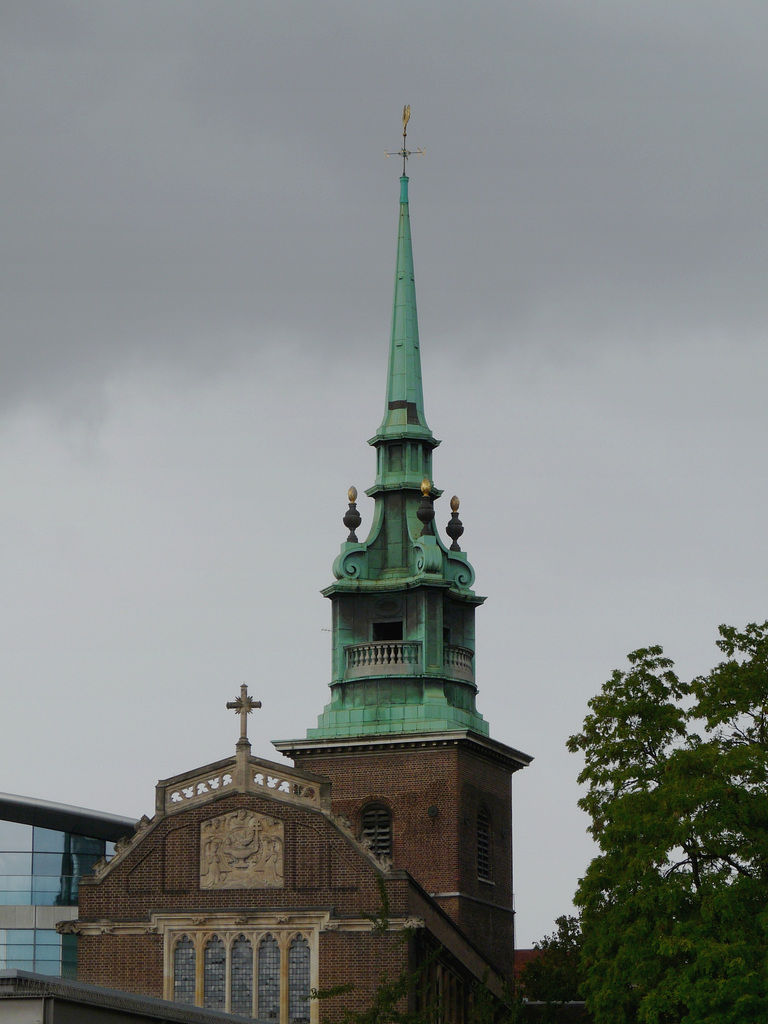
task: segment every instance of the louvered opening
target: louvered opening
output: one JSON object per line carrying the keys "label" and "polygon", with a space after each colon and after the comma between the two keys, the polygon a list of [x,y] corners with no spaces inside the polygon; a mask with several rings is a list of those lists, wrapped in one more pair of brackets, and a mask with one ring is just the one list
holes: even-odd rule
{"label": "louvered opening", "polygon": [[391,814],[388,808],[380,804],[373,804],[364,809],[362,817],[362,837],[370,843],[371,850],[378,856],[391,856],[392,848],[392,833]]}
{"label": "louvered opening", "polygon": [[491,861],[491,827],[490,818],[486,806],[481,806],[478,811],[477,824],[477,874],[480,879],[488,881],[492,880]]}

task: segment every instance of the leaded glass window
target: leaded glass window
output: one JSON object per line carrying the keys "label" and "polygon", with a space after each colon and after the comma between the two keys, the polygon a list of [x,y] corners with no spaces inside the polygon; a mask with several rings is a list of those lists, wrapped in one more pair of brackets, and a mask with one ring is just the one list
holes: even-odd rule
{"label": "leaded glass window", "polygon": [[373,853],[378,856],[391,856],[392,848],[392,824],[391,813],[385,805],[378,804],[371,804],[364,808],[362,816],[362,833],[363,839],[367,840]]}
{"label": "leaded glass window", "polygon": [[259,945],[258,978],[258,1000],[257,1017],[261,1020],[280,1020],[280,952],[277,940],[273,935],[267,935],[261,941]]}
{"label": "leaded glass window", "polygon": [[233,943],[231,951],[231,981],[230,1012],[251,1016],[253,999],[253,953],[252,944],[244,935],[240,935]]}
{"label": "leaded glass window", "polygon": [[226,953],[224,944],[218,936],[213,936],[206,945],[204,953],[204,1007],[214,1009],[224,1009],[226,996]]}
{"label": "leaded glass window", "polygon": [[184,936],[177,942],[174,952],[174,1000],[185,1004],[194,1005],[195,1001],[195,978],[196,956],[193,942],[188,936]]}
{"label": "leaded glass window", "polygon": [[[231,928],[219,921],[215,924],[216,931],[176,933],[169,947],[171,962],[165,989],[166,997],[188,1005],[197,1005],[275,1024],[308,1024],[317,1014],[310,999],[313,972],[312,935],[316,933],[310,924],[310,931],[299,935],[292,929],[278,928],[267,933],[257,928]],[[0,930],[0,945],[4,945],[4,933]]]}
{"label": "leaded glass window", "polygon": [[310,1009],[310,953],[308,941],[301,936],[297,936],[292,940],[289,950],[288,962],[289,974],[289,1024],[304,1024],[309,1021]]}
{"label": "leaded glass window", "polygon": [[487,881],[492,880],[491,841],[491,822],[489,813],[485,805],[480,805],[477,816],[477,873],[479,879]]}

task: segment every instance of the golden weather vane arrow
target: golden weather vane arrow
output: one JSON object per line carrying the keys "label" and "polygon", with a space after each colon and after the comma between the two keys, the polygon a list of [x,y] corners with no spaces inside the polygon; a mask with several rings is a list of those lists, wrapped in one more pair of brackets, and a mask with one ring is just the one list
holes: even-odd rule
{"label": "golden weather vane arrow", "polygon": [[385,151],[385,156],[387,157],[395,155],[403,157],[403,176],[406,176],[406,161],[412,155],[425,155],[425,150],[418,147],[415,151],[411,151],[406,148],[407,126],[410,119],[410,105],[406,104],[403,109],[402,121],[403,127],[403,143],[402,148],[398,151]]}

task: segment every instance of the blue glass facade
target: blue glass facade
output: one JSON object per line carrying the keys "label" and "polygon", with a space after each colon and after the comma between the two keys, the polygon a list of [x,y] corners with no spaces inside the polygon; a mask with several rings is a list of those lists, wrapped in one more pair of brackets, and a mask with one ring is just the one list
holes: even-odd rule
{"label": "blue glass facade", "polygon": [[20,928],[18,929],[0,929],[0,969],[16,969],[76,979],[77,959],[76,935],[59,935],[57,930]]}
{"label": "blue glass facade", "polygon": [[42,927],[3,927],[3,925],[34,923],[38,915],[30,908],[68,908],[76,906],[80,877],[91,873],[95,861],[113,854],[114,844],[102,838],[93,838],[65,831],[0,819],[0,969],[18,969],[71,977],[76,974],[76,935],[59,935],[55,928],[51,913],[40,915]]}
{"label": "blue glass facade", "polygon": [[7,821],[0,821],[0,905],[76,906],[79,878],[91,873],[94,863],[112,852],[113,846],[102,839],[90,838],[67,832]]}

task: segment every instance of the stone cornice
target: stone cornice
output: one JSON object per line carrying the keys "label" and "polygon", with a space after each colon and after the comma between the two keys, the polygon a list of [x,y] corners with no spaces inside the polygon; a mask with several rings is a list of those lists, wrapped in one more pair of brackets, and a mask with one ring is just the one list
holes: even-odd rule
{"label": "stone cornice", "polygon": [[310,755],[341,755],[351,753],[412,749],[437,748],[450,746],[463,747],[493,762],[502,764],[513,772],[525,767],[532,762],[533,757],[499,742],[469,730],[457,730],[438,733],[403,734],[397,735],[345,737],[324,739],[303,739],[272,741],[275,748],[285,756],[293,758]]}
{"label": "stone cornice", "polygon": [[[370,932],[379,929],[378,923],[366,917],[334,917],[332,908],[302,909],[276,908],[259,912],[203,910],[187,913],[151,913],[147,919],[134,920],[103,918],[93,921],[78,920],[63,922],[57,926],[58,932],[83,936],[108,935],[124,936],[133,935],[163,935],[170,932],[235,931],[242,929],[284,929],[297,930],[316,929],[322,932]],[[391,933],[424,928],[424,918],[411,916],[388,919],[385,930]]]}

